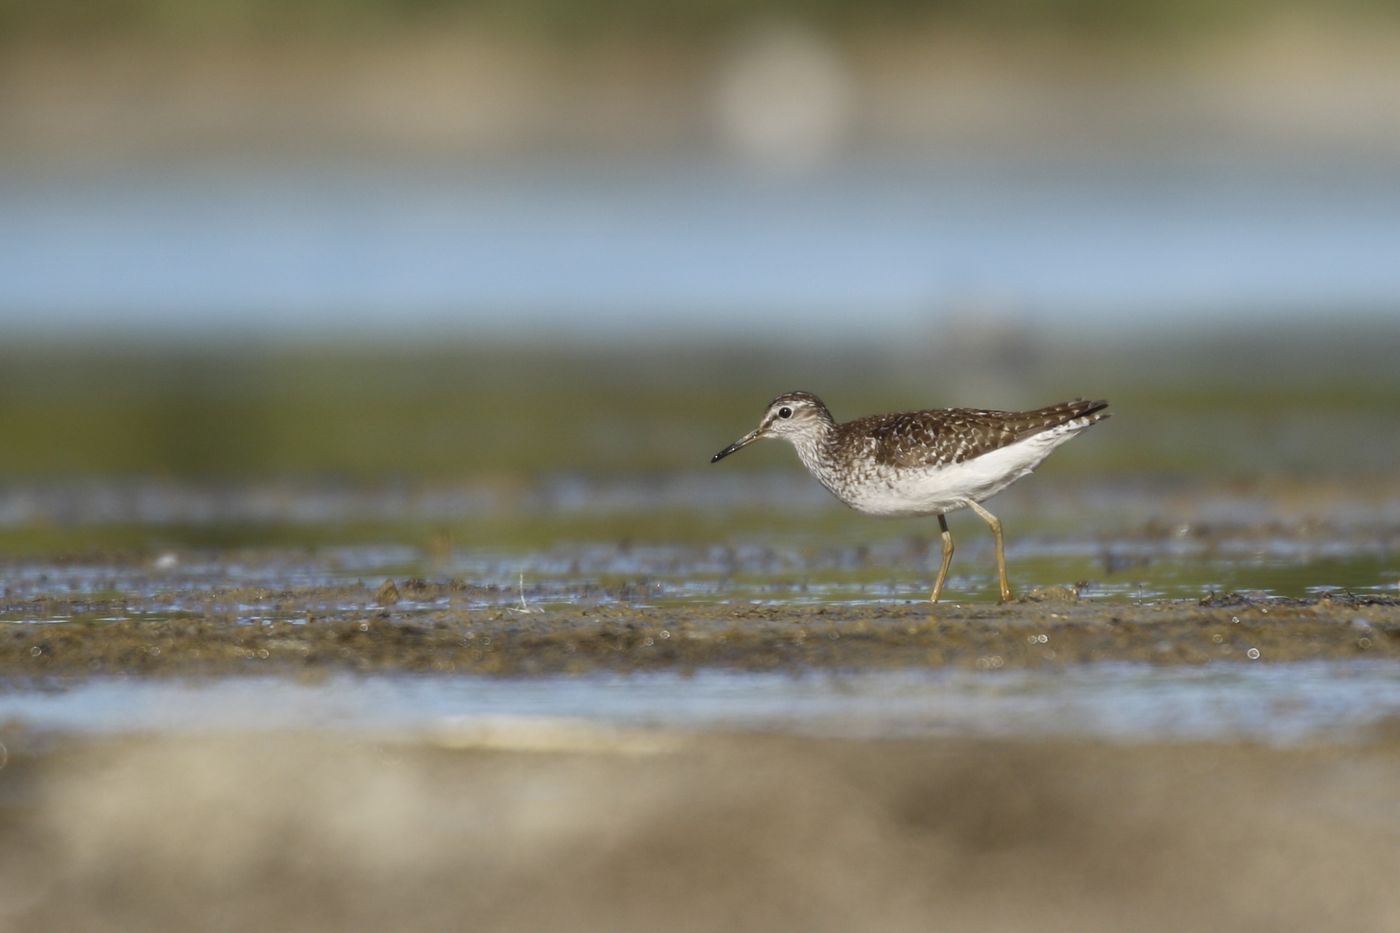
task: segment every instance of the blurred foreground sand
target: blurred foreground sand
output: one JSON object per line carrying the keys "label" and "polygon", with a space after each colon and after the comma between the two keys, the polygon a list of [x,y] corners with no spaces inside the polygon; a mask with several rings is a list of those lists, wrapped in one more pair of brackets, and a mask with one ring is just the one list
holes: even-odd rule
{"label": "blurred foreground sand", "polygon": [[1400,825],[1394,790],[1400,742],[1392,729],[1368,745],[1292,749],[1208,744],[1117,746],[1085,742],[853,741],[764,736],[605,736],[599,741],[501,743],[474,733],[380,742],[321,734],[58,741],[0,728],[10,755],[0,775],[0,926],[7,929],[590,930],[1375,930],[1400,928],[1400,896],[1392,872]]}

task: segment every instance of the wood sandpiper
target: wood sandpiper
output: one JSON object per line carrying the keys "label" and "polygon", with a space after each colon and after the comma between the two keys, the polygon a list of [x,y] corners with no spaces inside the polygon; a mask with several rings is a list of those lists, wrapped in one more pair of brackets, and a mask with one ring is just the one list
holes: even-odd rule
{"label": "wood sandpiper", "polygon": [[874,415],[838,424],[818,396],[800,390],[780,395],[769,403],[758,427],[712,457],[712,464],[761,438],[776,437],[792,442],[804,467],[836,497],[855,510],[877,516],[937,516],[941,532],[942,557],[930,599],[936,603],[942,591],[954,548],[945,513],[967,507],[988,523],[994,535],[1001,603],[1012,598],[1005,566],[1002,522],[979,504],[1032,471],[1058,446],[1108,416],[1106,400],[1077,400],[1023,412],[954,408]]}

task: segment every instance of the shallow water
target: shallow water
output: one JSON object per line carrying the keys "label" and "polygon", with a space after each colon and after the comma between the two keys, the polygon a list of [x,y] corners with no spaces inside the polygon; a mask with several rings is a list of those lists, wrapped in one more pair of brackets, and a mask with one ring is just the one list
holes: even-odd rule
{"label": "shallow water", "polygon": [[[94,618],[126,618],[207,610],[211,601],[247,620],[294,619],[305,612],[278,612],[278,593],[335,588],[335,600],[296,607],[321,612],[367,609],[384,579],[457,580],[470,586],[451,603],[457,609],[515,605],[675,605],[694,601],[865,604],[925,599],[937,559],[937,528],[931,520],[872,520],[837,506],[816,483],[794,482],[791,470],[755,473],[703,471],[651,482],[593,481],[566,475],[539,482],[508,508],[485,486],[361,490],[267,486],[212,488],[155,483],[12,486],[0,492],[0,529],[14,545],[14,557],[0,559],[0,621],[55,621],[42,611],[45,597],[103,600]],[[1213,591],[1296,598],[1337,590],[1379,595],[1400,593],[1400,497],[1383,488],[1352,496],[1293,489],[1264,493],[1145,486],[1135,482],[1079,483],[1038,476],[994,500],[1007,529],[1007,561],[1017,590],[1075,585],[1084,599],[1111,601],[1198,598]],[[994,591],[992,539],[977,520],[959,513],[950,519],[958,548],[949,580],[949,597],[982,599]]]}
{"label": "shallow water", "polygon": [[[1384,599],[1400,592],[1400,520],[1392,500],[1328,502],[1326,521],[1250,495],[1197,496],[1194,514],[1134,486],[1051,484],[1003,497],[1011,577],[1018,594],[1041,588],[1079,605],[1073,621],[1054,602],[983,617],[995,594],[990,538],[975,520],[954,519],[958,548],[947,592],[973,635],[939,634],[925,603],[938,547],[928,522],[875,523],[773,477],[715,477],[633,488],[555,479],[534,492],[538,504],[494,527],[531,527],[503,540],[473,529],[492,518],[489,498],[465,488],[423,494],[417,504],[456,526],[391,518],[407,505],[400,494],[323,496],[301,520],[277,514],[275,502],[306,502],[286,492],[92,487],[109,511],[78,510],[66,530],[87,543],[73,554],[18,553],[0,562],[0,622],[31,635],[0,676],[0,722],[87,733],[322,727],[383,733],[468,730],[499,720],[508,734],[530,719],[630,727],[762,730],[856,736],[1084,736],[1125,741],[1204,739],[1284,743],[1364,737],[1369,728],[1400,713],[1400,666],[1389,656],[1391,618],[1340,602],[1282,622],[1267,607],[1334,591]],[[736,647],[656,661],[647,646],[666,628]],[[504,643],[546,632],[556,641],[516,648],[494,672],[537,676],[485,678],[475,630]],[[886,653],[831,655],[811,643],[877,629]],[[48,507],[12,492],[0,522],[24,530]],[[229,516],[252,513],[277,524],[282,544],[219,545],[221,539],[260,541],[269,526],[251,522],[229,533]],[[1213,594],[1235,594],[1249,610],[1212,609],[1218,618],[1193,622],[1197,602]],[[369,625],[419,626],[439,642],[379,640]],[[1026,639],[1047,631],[1059,653],[1023,657]],[[202,679],[113,678],[113,671],[155,675],[154,652],[164,672]],[[730,619],[730,608],[769,607],[774,618]],[[968,670],[983,655],[1021,670]],[[252,678],[261,658],[282,676]],[[458,675],[406,675],[394,671],[451,669]],[[1133,618],[1132,611],[1161,604],[1161,616]],[[105,624],[133,622],[120,636]],[[122,536],[141,528],[136,548]]]}
{"label": "shallow water", "polygon": [[1378,723],[1400,716],[1400,664],[1385,662],[1310,662],[1264,666],[1241,663],[1177,669],[1118,663],[1074,667],[1055,671],[921,671],[770,674],[709,670],[687,675],[668,673],[525,678],[342,676],[314,684],[267,678],[234,678],[203,682],[99,679],[64,688],[0,696],[0,721],[35,729],[83,733],[249,731],[325,728],[383,734],[468,733],[488,728],[497,734],[536,729],[543,720],[560,731],[601,725],[692,730],[777,731],[849,738],[954,736],[1003,737],[1085,737],[1121,741],[1189,740],[1252,741],[1279,744],[1363,739]]}
{"label": "shallow water", "polygon": [[[0,565],[0,622],[37,623],[75,620],[160,619],[214,611],[242,622],[303,621],[309,611],[323,618],[366,611],[379,605],[378,590],[385,580],[456,581],[460,591],[419,602],[405,595],[394,604],[396,613],[458,609],[608,605],[675,606],[696,603],[868,605],[926,600],[936,559],[933,538],[922,533],[876,537],[862,528],[855,544],[829,532],[706,545],[564,541],[540,550],[456,549],[440,552],[405,544],[224,550],[174,548],[135,558],[12,559]],[[1006,558],[1017,591],[1074,585],[1081,599],[1107,603],[1200,598],[1210,593],[1242,592],[1257,599],[1306,597],[1337,591],[1384,596],[1400,593],[1400,547],[1391,535],[1332,529],[1300,537],[1285,529],[1255,532],[1224,530],[1205,536],[1027,534],[1010,542]],[[953,565],[947,592],[950,599],[983,599],[995,591],[994,564],[989,542],[965,533]]]}

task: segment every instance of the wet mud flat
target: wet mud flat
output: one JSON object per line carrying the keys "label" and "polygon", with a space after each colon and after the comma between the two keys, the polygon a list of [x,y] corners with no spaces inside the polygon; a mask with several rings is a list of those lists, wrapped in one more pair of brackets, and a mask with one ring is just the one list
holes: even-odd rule
{"label": "wet mud flat", "polygon": [[[741,671],[928,668],[1016,669],[1117,661],[1166,665],[1400,658],[1400,598],[1337,594],[1301,600],[1212,594],[1200,599],[1121,604],[1077,600],[1068,589],[1038,590],[1013,603],[758,605],[696,602],[677,606],[578,605],[463,608],[453,603],[470,599],[458,584],[408,580],[366,609],[364,587],[322,587],[221,595],[229,603],[259,597],[274,604],[282,620],[241,621],[221,603],[175,612],[159,598],[118,600],[125,619],[0,625],[0,677],[17,684],[44,677],[289,675],[406,672],[514,675],[731,669]],[[9,604],[6,611],[83,618],[118,611],[88,597],[44,597],[32,606]]]}
{"label": "wet mud flat", "polygon": [[21,730],[0,728],[10,752],[0,775],[0,924],[9,929],[563,930],[1065,930],[1383,930],[1400,926],[1400,891],[1393,883],[1400,734],[1392,726],[1366,745],[1279,748],[1247,744],[947,739],[854,741],[774,735],[592,733],[561,747],[483,744],[470,735],[387,738],[311,733],[31,741]]}
{"label": "wet mud flat", "polygon": [[[701,599],[648,603],[656,590],[632,582],[508,587],[397,575],[389,581],[244,586],[198,576],[155,583],[144,568],[107,579],[14,576],[0,623],[0,929],[590,930],[1027,931],[1392,929],[1400,925],[1400,895],[1391,879],[1400,818],[1393,805],[1400,741],[1393,697],[1360,730],[1340,728],[1355,707],[1324,698],[1302,740],[1174,738],[1150,717],[1128,736],[1040,731],[901,734],[899,723],[946,724],[944,705],[901,720],[889,694],[877,694],[871,735],[784,728],[814,705],[748,729],[709,721],[593,716],[556,697],[546,718],[512,706],[506,687],[609,692],[610,681],[702,684],[716,673],[749,702],[763,682],[811,680],[851,722],[861,699],[843,672],[944,671],[950,680],[1006,681],[1017,670],[1066,681],[1076,669],[1101,680],[1117,661],[1152,671],[1278,666],[1282,679],[1309,679],[1308,660],[1384,678],[1400,666],[1400,599],[1340,592],[1300,600],[1240,593],[1142,601],[1080,599],[1073,588],[1032,589],[1016,603]],[[465,684],[481,692],[394,723],[356,712],[347,729],[278,712],[350,690],[372,708],[386,695],[410,706]],[[146,693],[104,719],[93,705],[132,686],[186,688],[194,693],[155,693],[157,704],[190,704],[192,727],[162,727],[139,715]],[[24,696],[74,696],[92,730],[25,713]],[[1058,717],[1057,695],[1011,693],[997,711],[1042,707]],[[247,705],[231,730],[213,712],[241,702]],[[947,685],[947,703],[974,705],[961,681]],[[485,694],[502,700],[500,717],[474,702]],[[1189,710],[1150,694],[1170,719]]]}

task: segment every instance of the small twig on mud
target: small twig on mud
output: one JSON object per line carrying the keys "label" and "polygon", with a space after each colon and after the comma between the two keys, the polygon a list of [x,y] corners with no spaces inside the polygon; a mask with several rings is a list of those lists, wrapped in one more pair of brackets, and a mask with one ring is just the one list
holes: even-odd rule
{"label": "small twig on mud", "polygon": [[529,606],[526,601],[523,580],[523,570],[519,577],[519,583],[520,605],[517,607],[508,607],[508,611],[530,614],[543,612],[543,608],[533,607]]}

